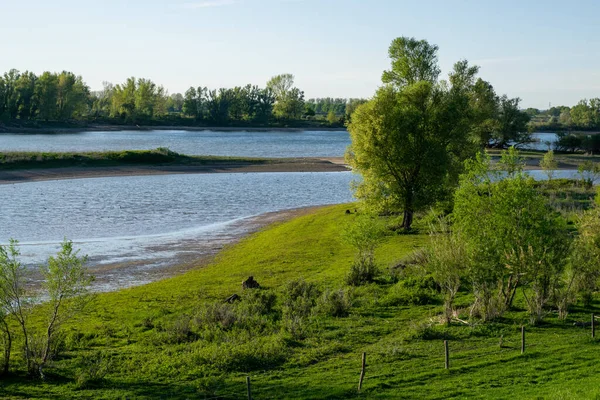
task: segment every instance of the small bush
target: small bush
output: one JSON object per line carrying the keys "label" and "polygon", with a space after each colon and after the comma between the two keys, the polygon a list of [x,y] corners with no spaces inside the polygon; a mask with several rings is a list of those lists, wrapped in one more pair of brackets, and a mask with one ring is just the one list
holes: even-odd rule
{"label": "small bush", "polygon": [[397,281],[413,275],[415,274],[415,270],[420,271],[424,270],[424,266],[427,265],[429,258],[429,254],[427,249],[418,249],[396,262],[390,269],[390,275]]}
{"label": "small bush", "polygon": [[267,290],[260,289],[256,290],[248,290],[244,292],[240,303],[238,303],[238,308],[245,314],[251,316],[265,316],[273,314],[277,300],[277,296],[273,291]]}
{"label": "small bush", "polygon": [[425,277],[414,277],[403,280],[392,286],[388,294],[383,300],[383,304],[389,306],[400,306],[419,305],[434,304],[439,301],[435,283],[430,275]]}
{"label": "small bush", "polygon": [[90,354],[85,355],[79,359],[78,366],[75,377],[77,388],[85,388],[92,384],[101,382],[109,371],[110,371],[112,362],[108,354],[102,351],[96,351]]}
{"label": "small bush", "polygon": [[167,332],[169,334],[172,343],[183,343],[192,340],[194,335],[193,334],[190,326],[191,318],[187,315],[183,315],[174,320],[171,325],[168,327]]}
{"label": "small bush", "polygon": [[405,339],[410,340],[434,340],[441,339],[445,340],[452,339],[453,337],[446,326],[434,325],[433,323],[426,322],[422,323],[417,323],[412,325],[406,332]]}
{"label": "small bush", "polygon": [[282,296],[283,304],[282,303],[284,316],[294,316],[305,317],[310,315],[316,304],[317,299],[320,294],[320,291],[316,284],[307,282],[302,279],[298,279],[287,283],[284,288]]}
{"label": "small bush", "polygon": [[354,286],[358,286],[366,284],[374,281],[379,274],[379,269],[375,263],[371,260],[365,259],[357,259],[352,265],[350,270],[345,280],[347,285]]}
{"label": "small bush", "polygon": [[196,324],[199,326],[217,327],[226,330],[231,329],[239,320],[238,316],[235,312],[234,307],[228,303],[215,302],[211,304],[206,304],[201,310],[196,317]]}
{"label": "small bush", "polygon": [[277,367],[284,363],[288,355],[288,351],[283,339],[279,336],[263,337],[260,336],[245,342],[227,342],[216,344],[206,347],[201,347],[197,348],[197,353],[193,356],[193,361],[198,364],[207,364],[214,368],[226,372],[249,372],[259,370],[265,370]]}
{"label": "small bush", "polygon": [[347,317],[352,306],[352,295],[348,290],[340,289],[335,290],[326,290],[319,299],[317,306],[318,313],[334,317]]}

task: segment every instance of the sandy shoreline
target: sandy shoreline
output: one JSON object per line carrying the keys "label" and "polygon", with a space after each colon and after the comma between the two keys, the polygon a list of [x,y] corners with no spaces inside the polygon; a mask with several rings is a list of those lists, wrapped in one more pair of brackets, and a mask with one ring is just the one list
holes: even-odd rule
{"label": "sandy shoreline", "polygon": [[263,164],[243,163],[210,163],[202,165],[173,165],[159,166],[129,165],[106,167],[78,167],[48,168],[17,170],[0,170],[0,185],[39,181],[73,179],[105,177],[178,174],[223,173],[248,173],[271,172],[334,172],[347,171],[348,167],[344,163],[343,157],[333,157],[329,158],[304,158],[276,161]]}
{"label": "sandy shoreline", "polygon": [[172,242],[147,248],[149,252],[159,253],[165,249],[176,252],[176,256],[158,261],[141,260],[122,263],[107,264],[95,263],[91,259],[90,272],[96,277],[91,290],[98,292],[114,291],[130,287],[142,285],[182,274],[190,270],[204,267],[210,264],[222,249],[238,242],[244,238],[274,223],[280,223],[310,213],[322,206],[314,206],[302,208],[271,212],[252,217],[242,219],[231,224],[225,231],[216,233],[201,239],[183,239],[174,244]]}

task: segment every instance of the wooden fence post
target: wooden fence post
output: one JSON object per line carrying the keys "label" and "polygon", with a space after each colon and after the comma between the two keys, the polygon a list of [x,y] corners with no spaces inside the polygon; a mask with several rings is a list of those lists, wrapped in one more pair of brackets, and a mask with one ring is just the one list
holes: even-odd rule
{"label": "wooden fence post", "polygon": [[521,347],[521,354],[524,354],[525,350],[525,326],[522,326],[521,329],[521,342],[522,340]]}
{"label": "wooden fence post", "polygon": [[446,340],[444,340],[445,358],[445,369],[449,369],[450,364],[449,357],[449,350],[448,341]]}
{"label": "wooden fence post", "polygon": [[362,387],[363,380],[364,380],[366,365],[366,352],[363,352],[362,355],[362,366],[361,371],[358,388],[358,391],[360,391]]}
{"label": "wooden fence post", "polygon": [[591,315],[591,332],[592,338],[595,338],[595,316],[593,312]]}
{"label": "wooden fence post", "polygon": [[247,376],[246,380],[247,388],[247,394],[248,400],[252,400],[251,389],[250,376]]}

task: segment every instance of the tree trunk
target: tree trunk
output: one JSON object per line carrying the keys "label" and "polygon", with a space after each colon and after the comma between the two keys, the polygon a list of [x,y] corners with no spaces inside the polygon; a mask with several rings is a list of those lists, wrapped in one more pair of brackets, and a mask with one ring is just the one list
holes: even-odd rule
{"label": "tree trunk", "polygon": [[413,221],[413,216],[414,212],[413,207],[413,194],[412,190],[408,190],[405,194],[404,203],[404,207],[402,227],[406,231],[410,231]]}
{"label": "tree trunk", "polygon": [[9,373],[10,360],[12,344],[12,338],[9,327],[5,321],[3,321],[4,339],[4,358],[2,367],[2,371],[0,375],[5,375]]}
{"label": "tree trunk", "polygon": [[402,228],[406,231],[410,231],[412,225],[413,219],[413,211],[405,208],[403,216]]}

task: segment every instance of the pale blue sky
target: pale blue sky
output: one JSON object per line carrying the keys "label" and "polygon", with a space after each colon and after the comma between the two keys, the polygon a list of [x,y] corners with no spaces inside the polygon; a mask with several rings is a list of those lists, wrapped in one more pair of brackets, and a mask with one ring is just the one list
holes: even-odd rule
{"label": "pale blue sky", "polygon": [[380,83],[381,72],[388,67],[387,49],[392,39],[399,36],[413,36],[438,45],[440,62],[445,76],[455,61],[465,58],[481,67],[480,76],[491,82],[499,93],[522,98],[524,107],[548,108],[548,103],[572,105],[582,98],[600,97],[600,0],[553,1],[421,0],[417,1],[389,0],[117,0],[94,1],[56,0],[0,0],[0,72],[14,68],[36,72],[69,70],[81,75],[92,89],[99,89],[103,80],[118,83],[130,76],[151,78],[172,92],[184,92],[190,86],[229,87],[251,83],[263,86],[272,75],[289,72],[295,74],[297,86],[304,90],[306,97],[370,97]]}

